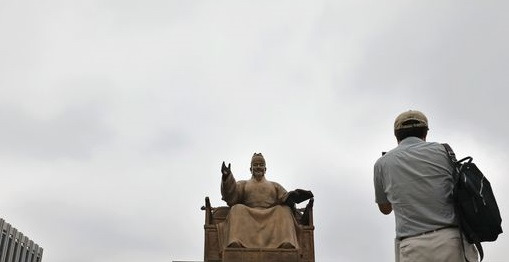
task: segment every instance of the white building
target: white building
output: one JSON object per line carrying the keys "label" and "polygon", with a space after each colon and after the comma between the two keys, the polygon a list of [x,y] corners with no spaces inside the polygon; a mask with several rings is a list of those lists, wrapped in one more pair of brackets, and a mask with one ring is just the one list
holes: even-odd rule
{"label": "white building", "polygon": [[43,248],[25,236],[15,228],[1,218],[0,219],[0,262],[41,262],[42,260]]}

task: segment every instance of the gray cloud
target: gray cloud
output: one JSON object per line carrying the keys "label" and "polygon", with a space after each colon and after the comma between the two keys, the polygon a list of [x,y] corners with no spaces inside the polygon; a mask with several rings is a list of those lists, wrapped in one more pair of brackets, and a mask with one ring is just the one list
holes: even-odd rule
{"label": "gray cloud", "polygon": [[81,158],[90,157],[93,150],[102,145],[106,144],[111,137],[111,131],[102,116],[105,112],[101,110],[101,107],[96,105],[77,105],[66,109],[60,114],[54,117],[47,119],[40,119],[18,108],[7,108],[5,107],[0,109],[0,121],[3,127],[0,130],[0,146],[2,154],[17,155],[45,159],[52,159],[60,157]]}

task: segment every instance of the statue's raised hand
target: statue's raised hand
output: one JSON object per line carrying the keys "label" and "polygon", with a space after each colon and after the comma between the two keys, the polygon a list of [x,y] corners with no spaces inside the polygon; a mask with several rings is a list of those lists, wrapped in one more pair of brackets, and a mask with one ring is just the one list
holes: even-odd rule
{"label": "statue's raised hand", "polygon": [[225,180],[228,175],[231,174],[231,163],[228,164],[228,166],[226,166],[224,161],[223,161],[221,170],[222,174],[222,179]]}

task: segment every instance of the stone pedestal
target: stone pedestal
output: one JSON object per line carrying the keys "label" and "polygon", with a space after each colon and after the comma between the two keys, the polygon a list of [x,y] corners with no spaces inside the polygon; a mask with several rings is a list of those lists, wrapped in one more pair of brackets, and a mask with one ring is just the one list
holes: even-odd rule
{"label": "stone pedestal", "polygon": [[268,262],[295,262],[300,261],[298,251],[295,249],[271,249],[249,248],[225,248],[223,256],[223,262],[261,262],[259,261]]}

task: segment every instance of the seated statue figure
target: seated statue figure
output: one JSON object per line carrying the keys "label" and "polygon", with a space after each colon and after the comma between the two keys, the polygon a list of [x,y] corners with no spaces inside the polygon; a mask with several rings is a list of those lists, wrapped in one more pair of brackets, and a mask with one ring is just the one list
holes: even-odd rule
{"label": "seated statue figure", "polygon": [[299,189],[287,192],[280,184],[266,180],[265,176],[266,170],[266,162],[261,153],[255,153],[252,158],[250,170],[252,174],[251,179],[247,180],[236,181],[230,169],[231,163],[227,167],[223,161],[222,172],[221,194],[223,199],[231,208],[225,221],[218,224],[219,243],[225,248],[276,248],[295,249],[299,248],[297,233],[298,227],[294,215],[295,203],[299,203],[313,197],[312,192]]}

